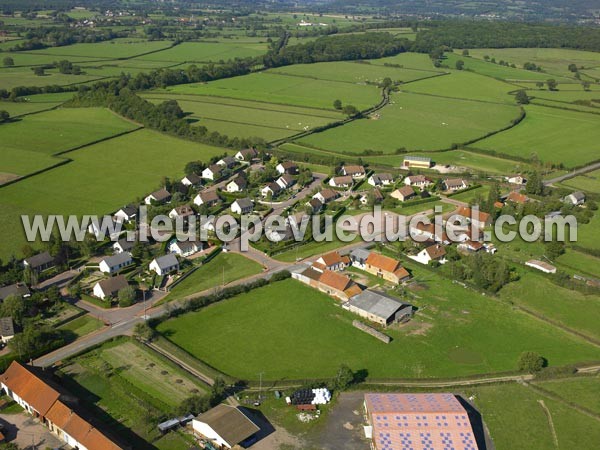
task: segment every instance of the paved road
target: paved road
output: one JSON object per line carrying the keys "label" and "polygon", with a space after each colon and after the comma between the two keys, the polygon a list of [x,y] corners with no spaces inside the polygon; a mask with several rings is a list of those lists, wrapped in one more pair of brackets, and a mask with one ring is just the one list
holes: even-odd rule
{"label": "paved road", "polygon": [[600,169],[600,162],[598,162],[575,170],[567,174],[544,181],[544,185],[551,185],[568,179],[573,178],[584,173],[590,172],[595,170]]}

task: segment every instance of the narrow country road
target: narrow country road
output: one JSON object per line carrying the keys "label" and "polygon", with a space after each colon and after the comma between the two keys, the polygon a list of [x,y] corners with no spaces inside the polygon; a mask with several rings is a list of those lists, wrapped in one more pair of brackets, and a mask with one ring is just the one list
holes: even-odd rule
{"label": "narrow country road", "polygon": [[600,169],[600,162],[597,162],[573,171],[561,176],[546,180],[544,182],[545,185],[549,186],[553,184],[573,178],[579,175],[599,169]]}

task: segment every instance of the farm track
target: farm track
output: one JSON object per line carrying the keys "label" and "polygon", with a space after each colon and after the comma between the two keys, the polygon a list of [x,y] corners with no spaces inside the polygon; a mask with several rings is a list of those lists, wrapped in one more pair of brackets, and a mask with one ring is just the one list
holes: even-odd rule
{"label": "farm track", "polygon": [[541,387],[539,385],[525,381],[521,383],[531,389],[537,393],[542,395],[548,398],[559,402],[566,406],[579,412],[580,413],[585,415],[600,422],[600,415],[582,406],[568,400],[558,394]]}

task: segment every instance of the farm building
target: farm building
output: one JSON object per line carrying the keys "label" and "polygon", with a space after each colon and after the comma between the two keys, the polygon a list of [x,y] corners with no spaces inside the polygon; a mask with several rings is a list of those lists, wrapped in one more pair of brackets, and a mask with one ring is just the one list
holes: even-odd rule
{"label": "farm building", "polygon": [[124,252],[103,259],[100,261],[99,266],[100,271],[105,273],[112,274],[117,272],[127,266],[134,264],[130,253]]}
{"label": "farm building", "polygon": [[334,251],[323,255],[317,259],[313,265],[313,268],[320,271],[328,270],[335,271],[340,271],[346,268],[351,262],[349,256],[342,256],[336,251]]}
{"label": "farm building", "polygon": [[248,198],[241,198],[243,199],[238,199],[233,202],[230,208],[233,213],[242,214],[248,214],[252,212],[254,208],[254,203]]}
{"label": "farm building", "polygon": [[367,182],[371,185],[375,187],[383,186],[387,186],[393,184],[394,180],[393,175],[389,173],[381,173],[375,174],[369,177]]}
{"label": "farm building", "polygon": [[525,265],[549,274],[555,274],[557,271],[556,267],[542,261],[536,260],[530,260],[525,263]]}
{"label": "farm building", "polygon": [[410,278],[409,272],[401,266],[400,262],[390,257],[373,252],[371,252],[365,262],[365,266],[364,270],[376,276],[384,279],[393,283],[398,284]]}
{"label": "farm building", "polygon": [[347,188],[352,186],[353,184],[353,179],[352,177],[348,175],[349,176],[342,176],[332,177],[329,181],[328,185],[332,187],[343,188]]}
{"label": "farm building", "polygon": [[225,404],[221,404],[196,417],[192,422],[193,429],[195,433],[208,440],[219,449],[229,449],[240,444],[244,447],[244,442],[251,441],[260,430],[260,429],[242,409]]}
{"label": "farm building", "polygon": [[564,203],[569,203],[576,206],[581,205],[585,203],[586,197],[584,193],[579,191],[580,192],[575,192],[568,195],[564,198]]}
{"label": "farm building", "polygon": [[352,266],[362,269],[365,269],[366,265],[366,261],[369,256],[371,252],[368,249],[359,248],[351,251],[349,256],[351,261]]}
{"label": "farm building", "polygon": [[54,266],[54,258],[46,251],[25,259],[24,259],[23,263],[25,267],[29,268],[35,272],[40,272]]}
{"label": "farm building", "polygon": [[372,441],[372,447],[376,450],[404,450],[410,448],[417,450],[433,449],[477,450],[479,446],[467,411],[453,394],[445,393],[429,393],[407,394],[383,393],[366,393],[364,403],[365,413],[368,423],[364,428],[365,436]]}
{"label": "farm building", "polygon": [[159,275],[159,276],[163,276],[172,272],[179,270],[179,263],[175,255],[171,254],[167,254],[156,258],[149,264],[149,270],[153,271]]}
{"label": "farm building", "polygon": [[354,179],[361,179],[365,177],[366,176],[366,172],[365,168],[361,165],[346,165],[342,167],[341,171],[342,175],[346,176],[350,176]]}
{"label": "farm building", "polygon": [[214,164],[202,170],[202,178],[210,180],[215,180],[220,178],[222,174],[223,168],[222,166],[215,164]]}
{"label": "farm building", "polygon": [[403,186],[390,194],[391,197],[403,202],[413,198],[416,196],[416,192],[414,190],[411,186]]}
{"label": "farm building", "polygon": [[431,158],[416,156],[405,156],[403,162],[402,167],[407,169],[410,168],[423,168],[427,169],[431,167],[432,163]]}
{"label": "farm building", "polygon": [[193,201],[194,204],[199,206],[204,205],[211,207],[215,205],[221,201],[217,193],[213,189],[208,191],[204,191],[197,194]]}
{"label": "farm building", "polygon": [[145,204],[150,205],[154,203],[161,204],[169,202],[171,199],[171,194],[164,188],[161,189],[150,194],[144,199]]}
{"label": "farm building", "polygon": [[321,271],[317,270],[313,267],[310,267],[301,272],[295,272],[292,274],[293,278],[298,280],[329,295],[337,298],[345,302],[350,298],[360,293],[362,289],[348,277],[339,273],[328,270]]}
{"label": "farm building", "polygon": [[281,175],[286,174],[294,175],[298,173],[299,169],[297,164],[292,162],[287,161],[277,165],[276,168],[277,172]]}
{"label": "farm building", "polygon": [[413,315],[413,309],[412,305],[401,302],[382,293],[369,290],[364,290],[359,294],[351,298],[344,306],[345,308],[361,317],[384,326],[407,320]]}
{"label": "farm building", "polygon": [[443,187],[444,191],[449,192],[456,192],[465,189],[469,186],[467,182],[465,180],[461,179],[445,179],[443,182]]}
{"label": "farm building", "polygon": [[183,177],[180,181],[182,185],[187,186],[198,186],[200,185],[202,181],[201,177],[193,173]]}
{"label": "farm building", "polygon": [[253,148],[249,148],[237,152],[234,156],[238,161],[244,161],[248,162],[257,157],[258,155],[258,151]]}
{"label": "farm building", "polygon": [[92,424],[84,419],[67,404],[67,399],[73,396],[64,396],[34,373],[30,368],[14,361],[0,377],[0,385],[5,392],[28,413],[45,425],[60,439],[72,448],[91,450],[121,450],[120,446],[115,443]]}
{"label": "farm building", "polygon": [[115,221],[123,223],[127,223],[133,220],[137,217],[138,210],[137,206],[133,205],[127,205],[117,211],[113,216]]}
{"label": "farm building", "polygon": [[110,298],[115,298],[120,290],[128,286],[128,283],[125,277],[121,275],[113,277],[97,282],[94,286],[92,291],[94,296],[103,300]]}
{"label": "farm building", "polygon": [[410,175],[412,176],[407,176],[404,180],[404,184],[408,186],[411,186],[420,188],[424,188],[429,186],[433,184],[433,182],[428,178],[423,175]]}
{"label": "farm building", "polygon": [[0,334],[1,342],[5,344],[13,338],[15,334],[14,323],[12,317],[4,317],[0,319]]}
{"label": "farm building", "polygon": [[29,297],[31,293],[27,285],[22,283],[16,283],[11,285],[0,287],[0,302],[10,296],[15,296],[25,298]]}

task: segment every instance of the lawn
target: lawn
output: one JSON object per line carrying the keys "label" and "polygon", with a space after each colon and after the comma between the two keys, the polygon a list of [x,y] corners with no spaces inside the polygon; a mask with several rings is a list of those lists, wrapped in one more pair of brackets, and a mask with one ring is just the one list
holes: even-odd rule
{"label": "lawn", "polygon": [[178,299],[213,288],[219,287],[228,284],[233,281],[251,276],[262,272],[262,266],[258,263],[244,256],[233,253],[221,253],[204,265],[197,269],[174,288],[168,296],[168,300]]}
{"label": "lawn", "polygon": [[343,242],[338,239],[335,231],[333,234],[333,240],[329,242],[325,241],[320,242],[314,241],[308,242],[294,248],[275,255],[272,257],[275,259],[284,262],[294,262],[294,261],[312,257],[313,256],[335,250],[350,244],[355,241],[349,242]]}
{"label": "lawn", "polygon": [[402,87],[402,90],[411,92],[427,94],[436,96],[467,99],[501,103],[514,104],[514,96],[507,94],[517,88],[514,85],[474,73],[465,71],[454,71],[449,75],[432,78],[412,83]]}
{"label": "lawn", "polygon": [[349,124],[305,137],[298,143],[335,152],[363,154],[369,149],[386,153],[393,153],[399,149],[432,151],[450,148],[454,144],[466,142],[483,136],[490,132],[509,126],[519,115],[518,107],[512,106],[405,93],[393,94],[391,104],[378,111],[378,116],[354,121]]}
{"label": "lawn", "polygon": [[[0,198],[0,225],[4,226],[5,233],[0,246],[0,257],[4,258],[18,253],[25,242],[19,214],[107,214],[126,204],[135,200],[156,189],[164,176],[179,177],[187,161],[198,160],[208,161],[212,157],[223,153],[224,149],[213,147],[176,138],[150,130],[140,130],[130,134],[96,144],[68,154],[73,161],[67,164],[3,188]],[[85,109],[71,111],[86,114]]]}
{"label": "lawn", "polygon": [[88,334],[99,329],[105,325],[101,321],[95,318],[88,315],[85,315],[70,321],[58,328],[61,330],[70,331],[78,338]]}
{"label": "lawn", "polygon": [[598,325],[600,318],[600,297],[596,295],[585,295],[578,292],[561,287],[551,282],[543,275],[532,270],[522,270],[520,279],[504,287],[499,294],[503,300],[516,304],[593,338],[600,339],[600,329]]}
{"label": "lawn", "polygon": [[205,95],[255,101],[317,108],[332,109],[334,100],[339,99],[345,104],[351,104],[360,109],[365,109],[375,105],[381,100],[381,92],[377,87],[347,83],[286,76],[267,71],[205,83],[198,83],[175,86],[167,89],[177,94],[186,94]]}
{"label": "lawn", "polygon": [[421,310],[410,324],[398,330],[386,330],[394,340],[386,345],[351,326],[351,321],[357,317],[343,310],[327,296],[294,280],[279,282],[206,308],[162,323],[157,329],[175,343],[197,357],[229,374],[246,379],[256,379],[259,372],[264,372],[264,379],[270,380],[333,376],[338,365],[345,363],[355,370],[367,369],[370,377],[380,378],[417,377],[452,377],[481,373],[514,370],[519,354],[526,350],[536,351],[548,358],[551,365],[598,359],[600,350],[575,339],[555,328],[515,311],[505,304],[485,297],[433,275],[429,271],[410,266],[413,272],[426,287],[409,300]]}
{"label": "lawn", "polygon": [[475,202],[480,198],[486,200],[490,189],[490,185],[483,185],[477,188],[466,191],[452,196],[452,200],[455,200],[467,203],[471,203]]}
{"label": "lawn", "polygon": [[600,116],[580,112],[568,111],[532,105],[526,105],[527,116],[520,124],[509,130],[505,131],[473,144],[477,148],[515,156],[528,158],[534,154],[541,160],[545,162],[563,163],[567,167],[579,166],[591,161],[597,160],[600,153]]}
{"label": "lawn", "polygon": [[174,407],[187,397],[203,392],[204,387],[187,373],[151,350],[126,338],[120,338],[74,358],[60,369],[65,374],[64,385],[85,404],[93,404],[103,410],[107,415],[96,414],[96,418],[123,438],[132,440],[131,444],[138,448],[155,448],[139,441],[139,437],[149,442],[160,438],[160,434],[156,428],[156,424],[161,416],[171,415]]}
{"label": "lawn", "polygon": [[452,165],[468,167],[477,171],[504,175],[514,173],[519,173],[529,168],[528,164],[500,158],[491,156],[485,154],[472,152],[465,150],[455,150],[446,152],[439,152],[431,156],[436,164],[441,165]]}

